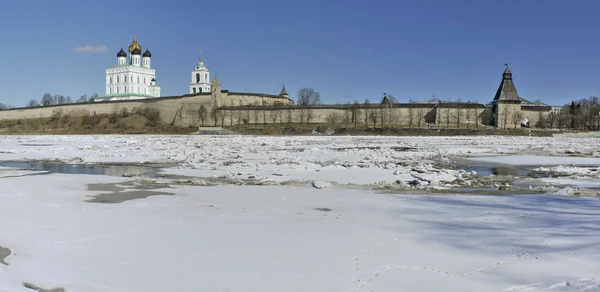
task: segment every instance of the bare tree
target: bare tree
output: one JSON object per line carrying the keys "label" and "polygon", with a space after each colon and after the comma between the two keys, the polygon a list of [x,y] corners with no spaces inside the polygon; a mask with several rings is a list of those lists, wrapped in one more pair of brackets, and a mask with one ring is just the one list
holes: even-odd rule
{"label": "bare tree", "polygon": [[260,109],[262,114],[263,122],[263,127],[265,127],[267,122],[267,113],[266,108],[267,104],[264,99],[263,99],[261,103],[261,107]]}
{"label": "bare tree", "polygon": [[375,130],[378,119],[378,116],[377,111],[373,110],[370,110],[369,113],[368,117],[369,119],[373,124],[373,127]]}
{"label": "bare tree", "polygon": [[31,100],[27,103],[27,107],[37,107],[41,105],[35,100]]}
{"label": "bare tree", "polygon": [[306,119],[306,123],[309,124],[313,114],[311,107],[315,105],[321,104],[320,93],[315,91],[311,88],[303,88],[298,91],[298,95],[297,104],[300,108],[300,123],[303,123],[304,119]]}
{"label": "bare tree", "polygon": [[273,125],[274,124],[277,122],[277,118],[280,118],[281,114],[281,112],[278,108],[274,108],[269,111],[269,116],[272,121]]}
{"label": "bare tree", "polygon": [[370,116],[370,109],[369,111],[370,102],[368,98],[364,100],[364,118],[365,126],[363,126],[367,129]]}
{"label": "bare tree", "polygon": [[192,126],[198,126],[199,119],[197,114],[197,110],[195,108],[191,107],[187,107],[185,110],[185,115],[191,117],[192,122]]}
{"label": "bare tree", "polygon": [[510,114],[508,107],[504,107],[501,113],[501,115],[503,119],[503,129],[506,129],[507,123],[509,119],[509,112]]}
{"label": "bare tree", "polygon": [[360,120],[360,115],[361,113],[360,108],[360,104],[358,100],[355,100],[352,106],[352,122],[354,123],[354,127],[356,128],[359,120]]}
{"label": "bare tree", "polygon": [[288,124],[291,124],[292,123],[293,113],[293,108],[289,106],[288,106],[286,110],[286,119]]}
{"label": "bare tree", "polygon": [[259,110],[257,108],[257,104],[255,103],[253,107],[254,109],[252,111],[252,115],[254,119],[254,123],[256,127],[258,125],[258,121],[261,114]]}
{"label": "bare tree", "polygon": [[330,112],[326,117],[326,122],[329,126],[333,128],[337,128],[339,127],[341,122],[342,122],[342,117],[340,113],[336,112]]}
{"label": "bare tree", "polygon": [[420,108],[417,108],[417,114],[418,128],[421,128],[421,124],[422,122],[425,117],[426,113],[426,108],[422,107],[418,107]]}
{"label": "bare tree", "polygon": [[449,128],[450,120],[450,115],[451,117],[450,110],[451,110],[449,106],[448,105],[445,109],[444,107],[445,112],[446,126],[446,128]]}
{"label": "bare tree", "polygon": [[518,125],[519,125],[521,121],[522,117],[522,116],[521,112],[513,109],[512,120],[514,127],[515,130],[517,126]]}
{"label": "bare tree", "polygon": [[472,109],[469,104],[465,110],[465,114],[466,126],[467,130],[469,127],[469,125],[471,121],[472,111]]}
{"label": "bare tree", "polygon": [[538,111],[538,121],[537,121],[535,126],[542,129],[546,128],[546,117],[544,116],[542,111]]}
{"label": "bare tree", "polygon": [[474,117],[475,121],[476,129],[479,128],[479,112],[478,107],[475,107],[474,110]]}
{"label": "bare tree", "polygon": [[409,128],[412,128],[413,126],[413,122],[415,118],[415,109],[412,104],[409,104],[408,111],[408,118]]}
{"label": "bare tree", "polygon": [[42,98],[41,101],[41,105],[44,106],[49,106],[54,105],[54,100],[51,94],[49,93],[45,93]]}
{"label": "bare tree", "polygon": [[208,112],[207,107],[206,109],[205,105],[201,105],[198,109],[197,114],[199,119],[200,119],[202,127],[203,125],[204,127],[204,123],[207,118]]}
{"label": "bare tree", "polygon": [[87,95],[82,95],[80,98],[75,101],[75,103],[87,103],[88,101]]}
{"label": "bare tree", "polygon": [[217,126],[219,119],[220,121],[220,116],[221,114],[218,107],[215,105],[213,105],[212,107],[211,105],[210,116],[213,121],[213,126]]}

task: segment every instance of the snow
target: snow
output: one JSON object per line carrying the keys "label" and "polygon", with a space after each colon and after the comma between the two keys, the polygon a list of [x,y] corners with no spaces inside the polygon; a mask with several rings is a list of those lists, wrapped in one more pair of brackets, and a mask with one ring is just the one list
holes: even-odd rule
{"label": "snow", "polygon": [[[0,268],[0,291],[33,291],[21,286],[24,281],[45,288],[63,287],[68,291],[261,291],[499,291],[600,291],[600,244],[600,199],[593,197],[529,194],[495,196],[485,195],[392,193],[370,187],[372,183],[402,181],[446,187],[474,174],[434,165],[438,162],[462,158],[500,159],[493,162],[506,163],[505,157],[528,156],[537,159],[535,166],[571,165],[558,159],[568,148],[592,162],[596,146],[586,139],[515,137],[324,137],[160,136],[92,135],[88,136],[0,136],[0,161],[33,159],[83,163],[148,163],[169,164],[165,173],[193,178],[188,185],[174,184],[172,179],[159,178],[164,184],[144,185],[148,177],[67,174],[0,168],[0,245],[12,251]],[[255,179],[279,181],[308,181],[304,184],[258,186],[208,183],[211,178],[227,176],[233,179]],[[557,179],[543,178],[538,181],[558,184],[586,179],[591,188],[597,175],[565,167],[558,169],[570,177]],[[132,197],[145,191],[154,194],[143,198],[110,203],[88,203],[96,195],[127,194]]]}

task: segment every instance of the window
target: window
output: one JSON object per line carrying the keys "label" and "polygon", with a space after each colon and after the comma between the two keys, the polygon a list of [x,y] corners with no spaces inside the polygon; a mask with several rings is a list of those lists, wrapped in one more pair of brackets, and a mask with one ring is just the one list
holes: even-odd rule
{"label": "window", "polygon": [[202,93],[202,88],[200,88],[202,87],[198,88],[199,92]]}
{"label": "window", "polygon": [[117,85],[116,89],[116,93],[119,93],[119,87]]}
{"label": "window", "polygon": [[120,81],[119,80],[119,76],[116,77],[116,82],[119,83]]}
{"label": "window", "polygon": [[200,75],[198,72],[196,75],[196,83],[199,83],[200,81]]}
{"label": "window", "polygon": [[112,91],[110,87],[109,88],[109,94],[112,94]]}
{"label": "window", "polygon": [[193,92],[195,95],[196,91],[196,88],[193,88]]}
{"label": "window", "polygon": [[144,76],[144,84],[146,84],[146,78]]}
{"label": "window", "polygon": [[137,77],[137,83],[140,83],[140,79],[141,78]]}
{"label": "window", "polygon": [[208,74],[205,74],[205,78],[204,82],[208,82]]}
{"label": "window", "polygon": [[113,83],[112,82],[112,77],[109,77],[109,84]]}
{"label": "window", "polygon": [[127,80],[127,75],[125,75],[124,77],[124,81],[126,84]]}

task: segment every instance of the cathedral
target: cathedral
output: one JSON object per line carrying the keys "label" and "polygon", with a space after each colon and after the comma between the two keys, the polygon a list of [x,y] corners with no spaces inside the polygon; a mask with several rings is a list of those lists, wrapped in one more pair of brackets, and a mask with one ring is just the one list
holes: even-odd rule
{"label": "cathedral", "polygon": [[142,54],[142,46],[138,43],[135,36],[126,54],[122,47],[117,54],[117,65],[106,69],[106,95],[95,99],[97,101],[135,100],[139,99],[156,98],[160,97],[160,87],[156,85],[155,69],[151,68],[151,59],[152,55],[148,49]]}

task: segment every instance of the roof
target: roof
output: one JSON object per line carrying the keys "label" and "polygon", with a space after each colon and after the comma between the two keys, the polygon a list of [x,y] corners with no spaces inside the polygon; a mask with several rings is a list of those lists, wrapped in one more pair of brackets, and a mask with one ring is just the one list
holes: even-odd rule
{"label": "roof", "polygon": [[392,104],[392,103],[387,96],[388,95],[384,96],[381,102],[381,104],[383,104],[387,105]]}
{"label": "roof", "polygon": [[286,90],[285,85],[283,85],[283,87],[280,93],[280,96],[288,95],[287,91]]}
{"label": "roof", "polygon": [[217,75],[215,75],[215,77],[212,82],[211,85],[212,86],[221,86],[220,83],[220,82]]}
{"label": "roof", "polygon": [[141,54],[141,50],[139,48],[135,47],[131,52],[132,55],[139,55]]}
{"label": "roof", "polygon": [[516,88],[513,82],[512,74],[507,64],[503,74],[503,78],[498,89],[496,94],[493,101],[503,100],[508,101],[520,101]]}
{"label": "roof", "polygon": [[138,48],[140,51],[141,53],[142,48],[140,44],[137,41],[136,37],[134,35],[134,38],[128,49],[130,53],[131,52],[136,48]]}
{"label": "roof", "polygon": [[125,51],[124,51],[122,47],[118,53],[117,52],[117,57],[127,57],[127,55]]}
{"label": "roof", "polygon": [[149,48],[147,48],[143,55],[143,57],[151,57],[151,52],[147,49]]}

